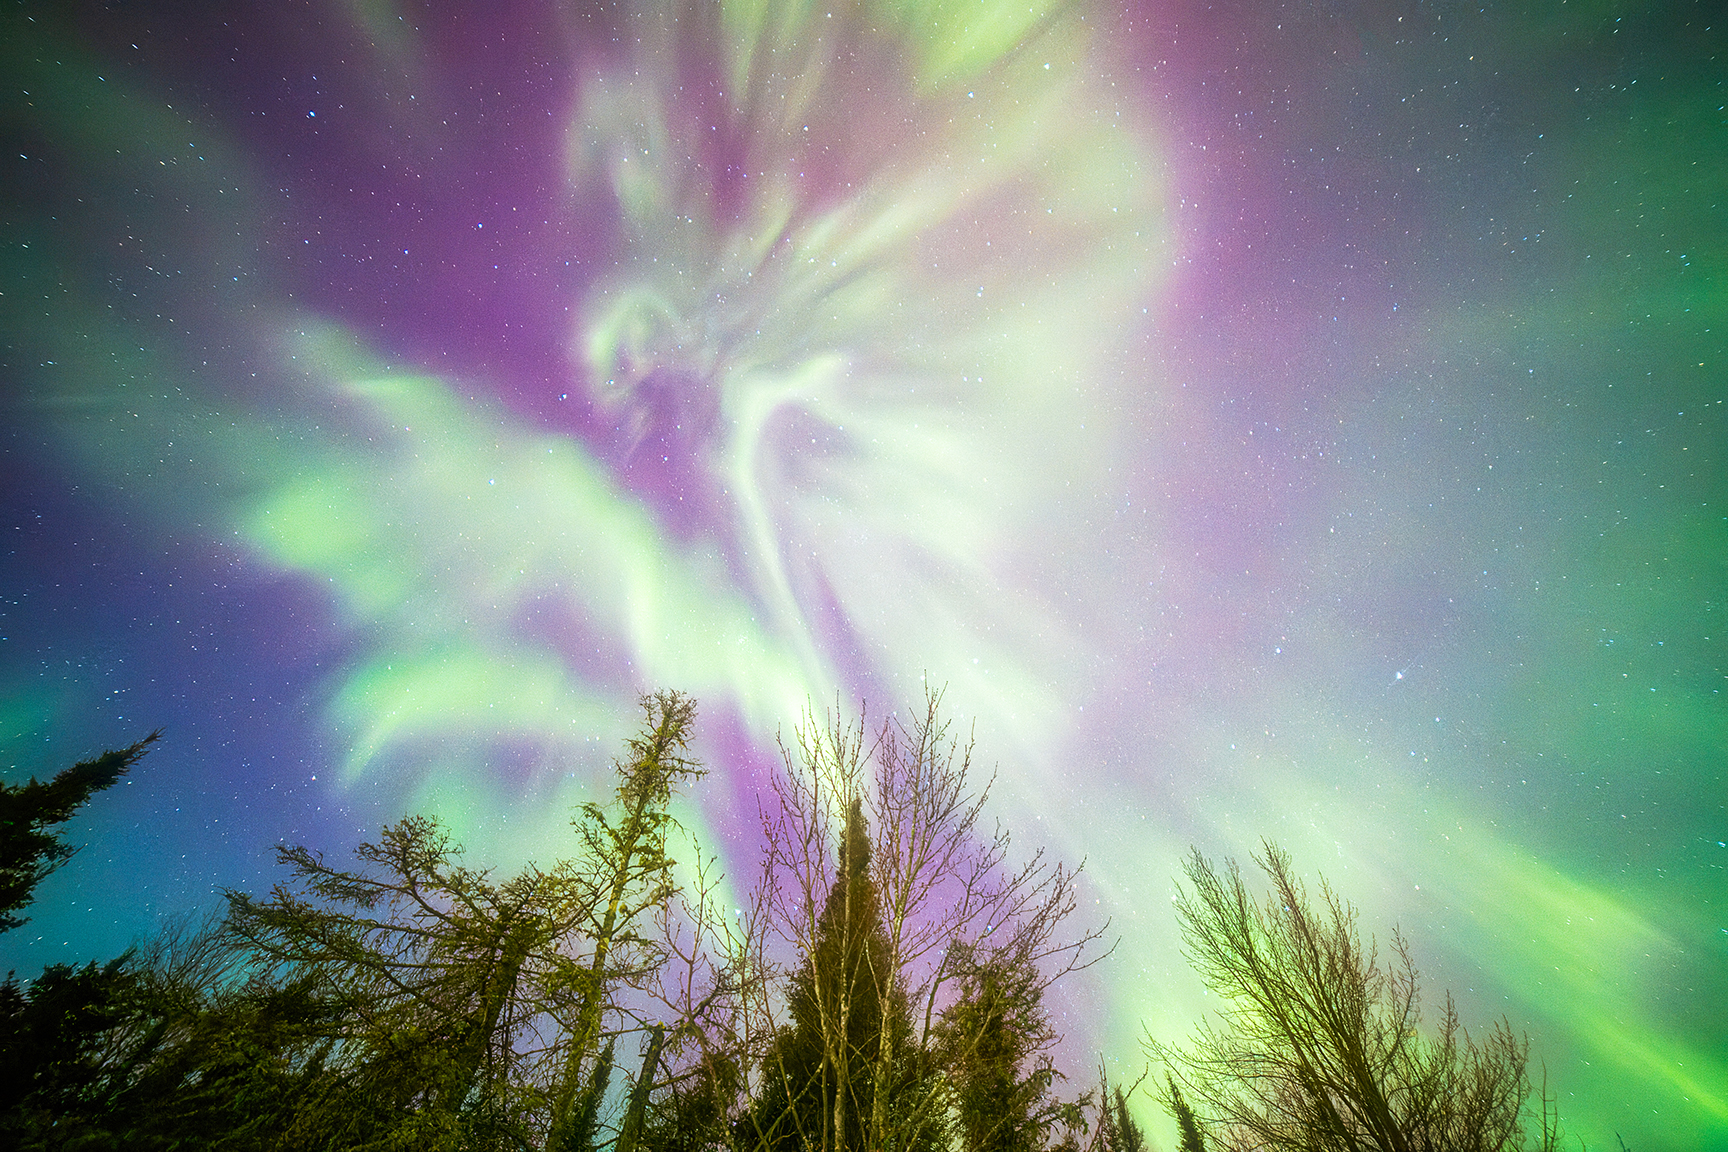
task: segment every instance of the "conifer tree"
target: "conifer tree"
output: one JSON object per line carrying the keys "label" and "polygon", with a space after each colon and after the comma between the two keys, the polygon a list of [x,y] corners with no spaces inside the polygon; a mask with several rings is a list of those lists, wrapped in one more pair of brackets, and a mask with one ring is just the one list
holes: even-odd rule
{"label": "conifer tree", "polygon": [[1101,1064],[1098,1095],[1100,1103],[1098,1124],[1092,1142],[1087,1146],[1100,1152],[1148,1152],[1144,1134],[1130,1112],[1127,1101],[1129,1096],[1139,1087],[1140,1079],[1125,1090],[1119,1085],[1112,1085],[1106,1072]]}
{"label": "conifer tree", "polygon": [[107,751],[98,757],[62,770],[46,783],[32,778],[23,785],[0,784],[0,933],[26,922],[13,914],[31,902],[37,884],[66,861],[77,851],[48,829],[67,821],[93,794],[112,785],[136,763],[162,734],[158,730],[124,749]]}
{"label": "conifer tree", "polygon": [[677,892],[667,838],[677,824],[667,808],[678,787],[705,774],[699,764],[685,755],[695,715],[695,702],[678,692],[664,692],[643,698],[644,730],[629,741],[629,757],[615,763],[618,780],[613,813],[594,803],[584,804],[575,823],[582,850],[576,862],[587,898],[579,932],[584,945],[575,953],[558,956],[553,1011],[570,1023],[562,1070],[552,1092],[551,1120],[546,1145],[553,1152],[580,1152],[576,1103],[609,1060],[599,1060],[604,1020],[621,986],[640,986],[666,959],[665,943],[654,936],[652,921]]}
{"label": "conifer tree", "polygon": [[[903,998],[890,995],[887,947],[880,921],[880,903],[870,869],[870,840],[860,797],[849,806],[834,881],[822,906],[811,951],[791,981],[789,1007],[792,1023],[777,1039],[764,1065],[765,1088],[748,1122],[747,1139],[752,1146],[780,1150],[838,1152],[867,1147],[878,1092],[894,1093],[895,1079],[911,1073],[910,1012]],[[886,1052],[891,1079],[880,1081],[878,1069]]]}
{"label": "conifer tree", "polygon": [[647,723],[617,768],[615,805],[586,804],[575,819],[580,851],[546,870],[532,865],[503,882],[459,863],[459,850],[435,820],[410,816],[357,850],[362,869],[337,868],[303,847],[279,851],[295,876],[265,900],[231,892],[227,929],[236,946],[249,955],[264,988],[301,987],[329,1008],[331,1023],[324,1063],[341,1074],[297,1111],[289,1137],[310,1147],[376,1143],[427,1148],[541,1146],[565,1152],[586,1152],[597,1143],[616,1031],[606,1025],[621,989],[643,980],[665,957],[649,919],[675,892],[666,840],[674,822],[666,809],[677,786],[701,770],[682,755],[695,709],[685,696],[665,692],[643,700]]}
{"label": "conifer tree", "polygon": [[503,1128],[524,1136],[533,1122],[515,1108],[510,1085],[528,1079],[518,1041],[536,1008],[523,971],[574,918],[579,894],[564,871],[531,868],[501,884],[456,862],[456,847],[436,821],[412,816],[384,830],[377,844],[362,844],[355,853],[366,870],[339,869],[303,847],[284,848],[278,854],[294,871],[293,882],[278,885],[266,901],[231,892],[227,929],[236,946],[251,956],[263,988],[301,987],[327,1005],[331,1022],[328,1061],[343,1072],[324,1099],[309,1098],[296,1117],[292,1134],[312,1145],[386,1141],[452,1148],[473,1128]]}
{"label": "conifer tree", "polygon": [[[963,1152],[1041,1152],[1055,1126],[1079,1124],[1075,1108],[1053,1099],[1052,1089],[1059,1076],[1045,1052],[1055,1037],[1043,1004],[1039,972],[1030,965],[1011,956],[994,955],[980,963],[959,959],[951,962],[963,972],[960,996],[943,1014],[938,1029],[938,1052],[948,1076],[955,1119]],[[971,955],[970,948],[956,948],[961,957]]]}
{"label": "conifer tree", "polygon": [[1184,1098],[1173,1076],[1167,1075],[1166,1081],[1169,1107],[1172,1115],[1176,1120],[1179,1138],[1179,1152],[1205,1152],[1204,1136],[1198,1120]]}
{"label": "conifer tree", "polygon": [[[951,737],[940,713],[940,693],[930,692],[920,713],[883,724],[866,755],[863,725],[808,717],[764,815],[765,860],[745,924],[756,958],[769,956],[776,938],[797,950],[786,1005],[765,994],[744,1013],[758,1037],[767,1034],[740,1143],[782,1149],[903,1149],[947,1146],[957,1084],[964,1080],[978,1098],[977,1117],[1002,1104],[991,1093],[1016,1093],[1016,1111],[1004,1124],[979,1120],[974,1134],[1014,1132],[1031,1141],[1081,1120],[1078,1102],[1059,1103],[1048,1092],[1058,1077],[1044,1055],[1054,1034],[1038,1026],[1040,997],[1052,981],[1095,960],[1087,955],[1102,927],[1065,940],[1059,929],[1076,905],[1076,873],[1034,853],[1012,868],[1007,833],[980,827],[989,788],[970,785],[970,747]],[[867,992],[869,1017],[853,1016],[852,991]],[[966,1070],[951,1063],[967,1050],[976,1057]],[[867,1043],[842,1036],[856,1027],[867,1033]]]}
{"label": "conifer tree", "polygon": [[[745,1084],[734,1052],[725,1051],[710,1052],[674,1081],[667,1083],[646,1114],[640,1147],[649,1152],[709,1152],[733,1148],[734,1142],[729,1120],[733,1104],[739,1097]],[[753,1140],[744,1140],[742,1147],[756,1147]]]}
{"label": "conifer tree", "polygon": [[[131,1081],[130,1068],[148,1057],[158,1041],[142,1008],[142,985],[129,953],[104,964],[51,965],[25,986],[9,973],[0,986],[0,1146],[26,1148],[47,1142],[102,1141],[115,1105]],[[62,770],[46,783],[33,778],[21,785],[0,784],[0,933],[22,925],[28,919],[15,914],[32,902],[37,885],[78,851],[50,829],[67,821],[93,794],[111,786],[135,764],[162,734],[157,730],[136,743]]]}

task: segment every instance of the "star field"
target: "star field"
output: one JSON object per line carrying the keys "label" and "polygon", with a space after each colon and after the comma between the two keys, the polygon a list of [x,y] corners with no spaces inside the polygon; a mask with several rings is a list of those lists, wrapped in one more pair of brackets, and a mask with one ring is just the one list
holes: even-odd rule
{"label": "star field", "polygon": [[635,720],[638,692],[673,687],[697,697],[707,779],[684,819],[745,877],[776,738],[810,703],[895,711],[936,683],[999,776],[991,806],[1021,842],[1079,861],[1122,946],[1064,995],[1071,1070],[1083,1078],[1095,1051],[1133,1067],[1144,1028],[1176,1041],[1207,1004],[1181,958],[1168,900],[1186,850],[1243,859],[1269,836],[1354,902],[1383,942],[1400,925],[1435,1004],[1451,988],[1464,1020],[1527,1029],[1567,1126],[1594,1147],[1689,1150],[1728,1142],[1728,680],[1720,615],[1728,589],[1727,98],[1721,25],[1706,4],[1372,5],[433,4],[13,5],[1,19],[0,399],[0,771],[37,776],[163,727],[163,743],[73,825],[86,846],[3,943],[8,968],[113,955],[165,917],[214,908],[223,887],[267,888],[278,842],[341,853],[406,811],[437,813],[486,862],[549,858]]}

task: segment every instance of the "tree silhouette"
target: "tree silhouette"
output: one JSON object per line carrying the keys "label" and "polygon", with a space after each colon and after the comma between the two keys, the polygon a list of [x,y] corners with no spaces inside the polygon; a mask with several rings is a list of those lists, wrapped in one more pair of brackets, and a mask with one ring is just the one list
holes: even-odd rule
{"label": "tree silhouette", "polygon": [[329,1098],[300,1112],[295,1131],[309,1143],[362,1143],[376,1138],[452,1147],[460,1129],[478,1124],[526,1125],[526,1118],[512,1116],[511,1084],[532,1078],[523,1064],[529,1022],[536,1011],[523,980],[529,963],[573,918],[574,887],[565,872],[530,869],[500,884],[455,862],[456,848],[442,828],[429,818],[411,817],[385,829],[379,840],[355,851],[365,870],[338,869],[303,847],[284,848],[278,854],[294,871],[294,881],[278,885],[267,901],[231,892],[227,927],[234,940],[253,959],[260,981],[272,989],[301,986],[331,1009],[328,1062],[342,1072]]}
{"label": "tree silhouette", "polygon": [[[108,965],[51,966],[34,981],[0,983],[0,1147],[267,1150],[295,1148],[693,1152],[1146,1152],[1127,1102],[1140,1082],[1063,1100],[1051,1052],[1059,1039],[1043,998],[1053,981],[1088,965],[1102,928],[1065,937],[1079,874],[1036,853],[1010,868],[1007,834],[979,829],[988,789],[969,786],[970,746],[949,738],[934,693],[911,722],[883,724],[866,753],[863,724],[806,725],[765,810],[762,877],[741,909],[697,853],[689,891],[673,880],[671,800],[702,769],[684,755],[695,710],[685,696],[644,697],[644,726],[618,761],[612,802],[581,805],[568,857],[503,878],[466,866],[447,831],[426,816],[398,821],[341,867],[300,846],[279,850],[291,876],[262,899],[230,892],[227,914],[199,929],[173,925]],[[1498,1021],[1477,1041],[1462,1029],[1449,996],[1432,1030],[1423,1031],[1414,961],[1395,932],[1386,962],[1356,934],[1356,913],[1324,884],[1312,902],[1285,854],[1269,842],[1257,857],[1272,891],[1256,903],[1234,863],[1222,871],[1193,853],[1176,907],[1189,960],[1226,1006],[1186,1050],[1147,1041],[1166,1068],[1164,1099],[1187,1152],[1554,1152],[1560,1135],[1546,1095],[1532,1102],[1526,1041]],[[135,762],[156,735],[40,782],[0,787],[0,927],[14,926],[40,878],[73,852],[51,830]],[[614,1061],[632,1036],[642,1044],[640,1064]]]}
{"label": "tree silhouette", "polygon": [[[1110,1083],[1107,1073],[1101,1064],[1099,1088],[1099,1117],[1092,1141],[1088,1146],[1089,1152],[1147,1152],[1147,1145],[1143,1131],[1133,1117],[1127,1103],[1129,1097],[1144,1079],[1144,1075],[1126,1089]],[[1185,1146],[1181,1152],[1191,1152]]]}
{"label": "tree silhouette", "polygon": [[1462,1030],[1449,995],[1433,1034],[1422,1033],[1416,968],[1402,937],[1394,934],[1389,963],[1380,965],[1372,944],[1365,950],[1355,929],[1356,913],[1322,882],[1319,908],[1312,905],[1286,854],[1268,841],[1255,859],[1272,884],[1264,904],[1253,901],[1234,862],[1223,875],[1195,851],[1184,868],[1193,891],[1180,894],[1176,906],[1188,957],[1209,988],[1227,1001],[1219,1023],[1205,1026],[1189,1051],[1149,1044],[1173,1073],[1171,1104],[1188,1099],[1214,1146],[1227,1150],[1321,1150],[1343,1152],[1509,1152],[1535,1144],[1551,1150],[1560,1138],[1544,1099],[1535,1135],[1526,1134],[1524,1108],[1530,1094],[1527,1043],[1500,1020],[1479,1043]]}
{"label": "tree silhouette", "polygon": [[792,1023],[776,1040],[764,1064],[765,1087],[748,1121],[747,1140],[755,1146],[776,1149],[819,1149],[827,1152],[868,1147],[879,1094],[892,1095],[913,1072],[910,1012],[903,995],[894,996],[879,896],[871,874],[871,847],[861,798],[854,797],[848,811],[834,879],[819,915],[812,948],[790,981],[789,1008]]}
{"label": "tree silhouette", "polygon": [[38,883],[67,860],[78,850],[47,830],[66,821],[96,792],[111,786],[136,763],[162,734],[158,730],[124,749],[107,751],[98,757],[60,771],[48,782],[39,782],[33,777],[23,785],[0,784],[0,933],[27,922],[13,914],[31,902]]}
{"label": "tree silhouette", "polygon": [[677,786],[701,770],[681,755],[695,711],[686,697],[668,692],[644,699],[645,725],[616,766],[618,782],[613,809],[586,803],[575,818],[579,851],[545,870],[533,865],[504,881],[460,864],[458,848],[435,820],[409,816],[355,851],[362,868],[338,868],[300,846],[278,851],[294,876],[264,900],[231,892],[227,929],[266,987],[303,987],[332,1010],[326,1065],[340,1072],[326,1097],[299,1112],[291,1136],[310,1145],[380,1142],[426,1147],[531,1145],[573,1152],[593,1147],[610,1077],[616,1030],[605,1025],[621,990],[645,979],[666,955],[649,921],[675,892],[665,843],[673,822],[666,809]]}
{"label": "tree silhouette", "polygon": [[[955,1124],[963,1152],[1042,1152],[1057,1126],[1078,1130],[1083,1123],[1081,1103],[1056,1100],[1051,1093],[1060,1076],[1046,1053],[1057,1037],[1042,1002],[1043,981],[1035,966],[1011,955],[993,955],[979,962],[970,947],[958,946],[949,962],[959,973],[960,996],[942,1014],[937,1030],[937,1051],[948,1080]],[[1130,1152],[1113,1144],[1110,1152]]]}
{"label": "tree silhouette", "polygon": [[705,774],[699,764],[685,755],[695,715],[695,701],[675,691],[643,697],[644,727],[629,743],[629,757],[615,763],[618,781],[612,813],[594,803],[583,804],[575,823],[582,851],[574,861],[585,897],[577,947],[556,953],[552,1010],[570,1022],[563,1069],[552,1095],[551,1123],[545,1146],[557,1152],[579,1152],[592,1137],[591,1109],[598,1106],[599,1094],[590,1090],[580,1113],[576,1104],[584,1091],[611,1074],[610,1044],[601,1059],[603,1022],[621,986],[640,987],[667,961],[668,953],[664,932],[656,932],[656,921],[678,892],[666,840],[676,824],[667,807],[678,788]]}
{"label": "tree silhouette", "polygon": [[[1075,909],[1077,873],[1034,853],[1012,868],[1007,833],[980,826],[990,784],[972,786],[969,747],[951,736],[934,691],[919,713],[883,723],[866,752],[863,724],[807,716],[764,813],[764,867],[742,924],[745,966],[763,974],[746,1006],[743,1050],[752,1052],[754,1100],[740,1129],[745,1144],[821,1150],[915,1148],[946,1145],[959,1114],[971,1109],[974,1136],[983,1148],[1008,1137],[1033,1143],[1081,1116],[1078,1104],[1059,1104],[1049,1092],[1059,1077],[1044,1054],[1056,1038],[1039,1005],[1051,982],[1096,960],[1087,954],[1102,928],[1066,938],[1059,930]],[[777,941],[796,950],[784,1002],[774,996],[776,967],[767,961]],[[1009,1114],[995,1113],[1008,1095],[1015,1101]],[[955,1096],[963,1084],[975,1106]]]}
{"label": "tree silhouette", "polygon": [[1176,1121],[1179,1139],[1179,1152],[1205,1152],[1204,1134],[1196,1117],[1183,1096],[1173,1076],[1166,1075],[1167,1102],[1172,1115]]}

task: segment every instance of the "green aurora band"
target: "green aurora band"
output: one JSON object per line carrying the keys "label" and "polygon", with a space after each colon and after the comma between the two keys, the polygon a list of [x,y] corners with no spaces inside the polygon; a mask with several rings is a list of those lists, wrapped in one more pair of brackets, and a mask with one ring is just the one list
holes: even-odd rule
{"label": "green aurora band", "polygon": [[[674,6],[631,15],[629,47],[578,56],[558,187],[531,210],[605,219],[603,250],[565,299],[568,386],[615,440],[571,435],[474,371],[442,373],[330,306],[300,303],[255,237],[280,234],[268,178],[237,128],[114,72],[98,50],[15,11],[0,35],[13,134],[53,144],[68,215],[9,197],[1,316],[8,336],[6,420],[50,447],[53,480],[119,506],[144,547],[193,537],[260,586],[293,585],[320,604],[338,657],[316,675],[314,731],[329,761],[321,791],[439,815],[481,859],[507,864],[560,851],[567,817],[633,724],[635,693],[664,685],[692,693],[733,735],[710,735],[709,762],[738,774],[814,701],[914,701],[931,679],[1001,772],[995,806],[1023,841],[1080,859],[1123,941],[1092,988],[1072,991],[1075,1033],[1131,1068],[1143,1030],[1179,1038],[1207,1003],[1180,958],[1167,896],[1187,845],[1242,859],[1269,835],[1358,904],[1373,931],[1403,926],[1435,998],[1450,987],[1467,1023],[1502,1015],[1531,1032],[1567,1126],[1595,1147],[1700,1148],[1728,1144],[1728,777],[1719,613],[1728,579],[1721,357],[1724,165],[1673,160],[1676,141],[1723,138],[1720,89],[1683,75],[1541,150],[1531,182],[1570,190],[1546,203],[1539,261],[1467,290],[1445,280],[1348,351],[1296,365],[1314,378],[1255,445],[1173,343],[1187,266],[1208,232],[1187,209],[1193,159],[1109,13],[987,0],[970,4]],[[46,678],[20,646],[0,650],[0,748],[21,773],[94,727],[95,665]],[[435,54],[406,8],[359,1],[340,11],[380,89],[428,90]],[[1624,8],[1601,4],[1553,27],[1528,14],[1475,44],[1485,57],[1569,59],[1565,36],[1604,38]],[[754,809],[697,795],[684,819],[699,838],[734,850]],[[1266,520],[1254,555],[1202,557],[1193,523]],[[133,295],[116,303],[108,235],[129,236]],[[686,88],[692,45],[704,45],[710,92],[698,109]],[[46,929],[16,966],[58,957]],[[1596,176],[1593,158],[1611,150],[1626,186]],[[1251,314],[1268,343],[1307,339]],[[114,947],[96,934],[66,954]]]}

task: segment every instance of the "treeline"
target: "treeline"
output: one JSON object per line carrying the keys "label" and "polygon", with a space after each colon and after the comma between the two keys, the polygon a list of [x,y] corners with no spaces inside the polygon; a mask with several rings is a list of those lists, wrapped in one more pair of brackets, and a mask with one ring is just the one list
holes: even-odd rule
{"label": "treeline", "polygon": [[[1226,1007],[1183,1048],[1147,1039],[1148,1073],[1131,1082],[1070,1086],[1051,1060],[1059,1036],[1045,998],[1054,983],[1104,957],[1102,928],[1074,929],[1078,872],[1039,853],[1015,857],[1005,834],[981,822],[989,784],[974,780],[969,747],[951,739],[934,696],[918,720],[866,732],[837,721],[803,727],[763,808],[763,858],[753,886],[736,897],[698,851],[678,865],[670,854],[690,846],[671,816],[673,798],[703,774],[687,754],[694,704],[675,692],[645,698],[643,727],[618,760],[611,802],[580,806],[569,857],[504,878],[472,868],[436,821],[411,816],[337,865],[302,847],[279,850],[289,876],[265,897],[229,892],[226,910],[203,925],[182,925],[106,964],[52,965],[33,981],[0,984],[0,1147],[24,1149],[367,1149],[721,1152],[1149,1152],[1129,1101],[1149,1093],[1175,1118],[1181,1148],[1497,1152],[1558,1145],[1547,1098],[1532,1095],[1526,1042],[1500,1022],[1478,1042],[1461,1029],[1448,997],[1433,1029],[1421,1028],[1415,968],[1398,936],[1387,965],[1359,943],[1352,910],[1326,887],[1313,902],[1275,846],[1258,856],[1273,890],[1257,902],[1237,872],[1192,855],[1177,912],[1190,960]],[[142,756],[151,738],[40,782],[0,787],[0,930],[15,927],[39,880],[71,854],[50,830]]]}

